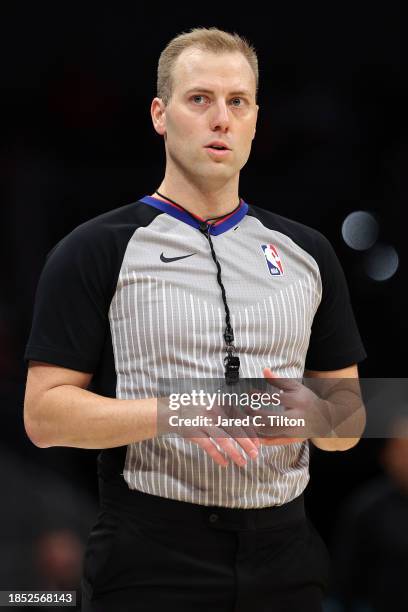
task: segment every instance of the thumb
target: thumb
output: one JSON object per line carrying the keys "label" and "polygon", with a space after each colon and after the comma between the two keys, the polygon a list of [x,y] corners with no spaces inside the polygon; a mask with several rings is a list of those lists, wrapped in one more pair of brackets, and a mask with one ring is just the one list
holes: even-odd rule
{"label": "thumb", "polygon": [[292,379],[282,378],[280,377],[269,368],[265,367],[263,370],[264,377],[268,379],[272,379],[276,381],[275,386],[277,386],[283,391],[293,391],[299,389],[299,384],[296,380]]}
{"label": "thumb", "polygon": [[279,378],[277,374],[273,373],[271,369],[269,367],[265,367],[264,369],[263,367],[263,374],[265,378]]}

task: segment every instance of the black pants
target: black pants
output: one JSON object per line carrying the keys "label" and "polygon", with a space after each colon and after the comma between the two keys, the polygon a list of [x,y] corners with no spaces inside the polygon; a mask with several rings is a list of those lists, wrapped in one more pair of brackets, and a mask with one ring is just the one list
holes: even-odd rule
{"label": "black pants", "polygon": [[101,511],[89,537],[84,566],[82,612],[165,612],[175,610],[181,612],[319,612],[324,588],[327,584],[329,560],[325,545],[305,515],[302,496],[283,506],[273,508],[249,510],[208,507],[170,500],[133,491],[123,482],[112,485],[101,482]]}

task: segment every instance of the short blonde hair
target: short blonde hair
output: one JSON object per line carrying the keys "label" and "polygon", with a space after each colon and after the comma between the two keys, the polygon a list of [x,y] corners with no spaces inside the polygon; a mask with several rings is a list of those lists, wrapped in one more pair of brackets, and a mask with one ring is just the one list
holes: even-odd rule
{"label": "short blonde hair", "polygon": [[170,41],[162,52],[159,59],[157,77],[157,97],[161,98],[166,106],[169,102],[172,94],[172,75],[174,65],[181,52],[188,48],[194,47],[203,50],[210,51],[215,53],[238,52],[242,53],[247,60],[255,76],[256,86],[256,96],[258,91],[259,72],[258,67],[258,61],[256,52],[252,45],[243,37],[235,33],[232,34],[213,27],[211,28],[194,28],[187,32],[182,33],[178,35]]}

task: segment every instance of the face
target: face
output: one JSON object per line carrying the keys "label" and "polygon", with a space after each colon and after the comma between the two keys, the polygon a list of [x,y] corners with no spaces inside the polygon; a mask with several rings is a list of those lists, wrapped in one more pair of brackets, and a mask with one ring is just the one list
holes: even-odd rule
{"label": "face", "polygon": [[[206,184],[221,185],[237,177],[248,159],[255,132],[258,109],[255,99],[256,89],[255,76],[245,57],[240,52],[218,54],[193,48],[184,50],[178,58],[173,70],[173,87],[172,96],[167,106],[158,98],[154,99],[152,105],[152,115],[154,126],[157,132],[165,137],[167,164],[166,171],[176,170],[194,182],[202,182]],[[214,141],[220,141],[229,149],[220,152],[207,147]]]}

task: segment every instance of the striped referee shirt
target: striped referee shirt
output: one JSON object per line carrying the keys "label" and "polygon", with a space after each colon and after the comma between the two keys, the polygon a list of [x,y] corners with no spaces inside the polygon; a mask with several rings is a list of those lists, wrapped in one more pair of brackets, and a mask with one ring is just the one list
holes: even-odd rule
{"label": "striped referee shirt", "polygon": [[[91,390],[104,396],[125,399],[157,398],[159,378],[223,378],[225,311],[208,240],[200,230],[200,220],[169,203],[147,195],[137,202],[113,210],[84,223],[59,242],[49,254],[38,285],[32,327],[24,359],[40,361],[93,374]],[[242,378],[262,378],[262,369],[267,366],[282,377],[302,378],[304,370],[339,370],[363,359],[365,354],[353,315],[344,275],[330,243],[317,231],[241,200],[237,210],[212,225],[211,235],[227,295]],[[260,446],[258,459],[241,468],[231,461],[226,469],[219,467],[198,445],[181,436],[163,435],[122,447],[102,450],[97,461],[100,476],[106,480],[124,478],[130,489],[181,501],[237,508],[258,508],[285,504],[301,494],[308,482],[309,442],[278,446]]]}

